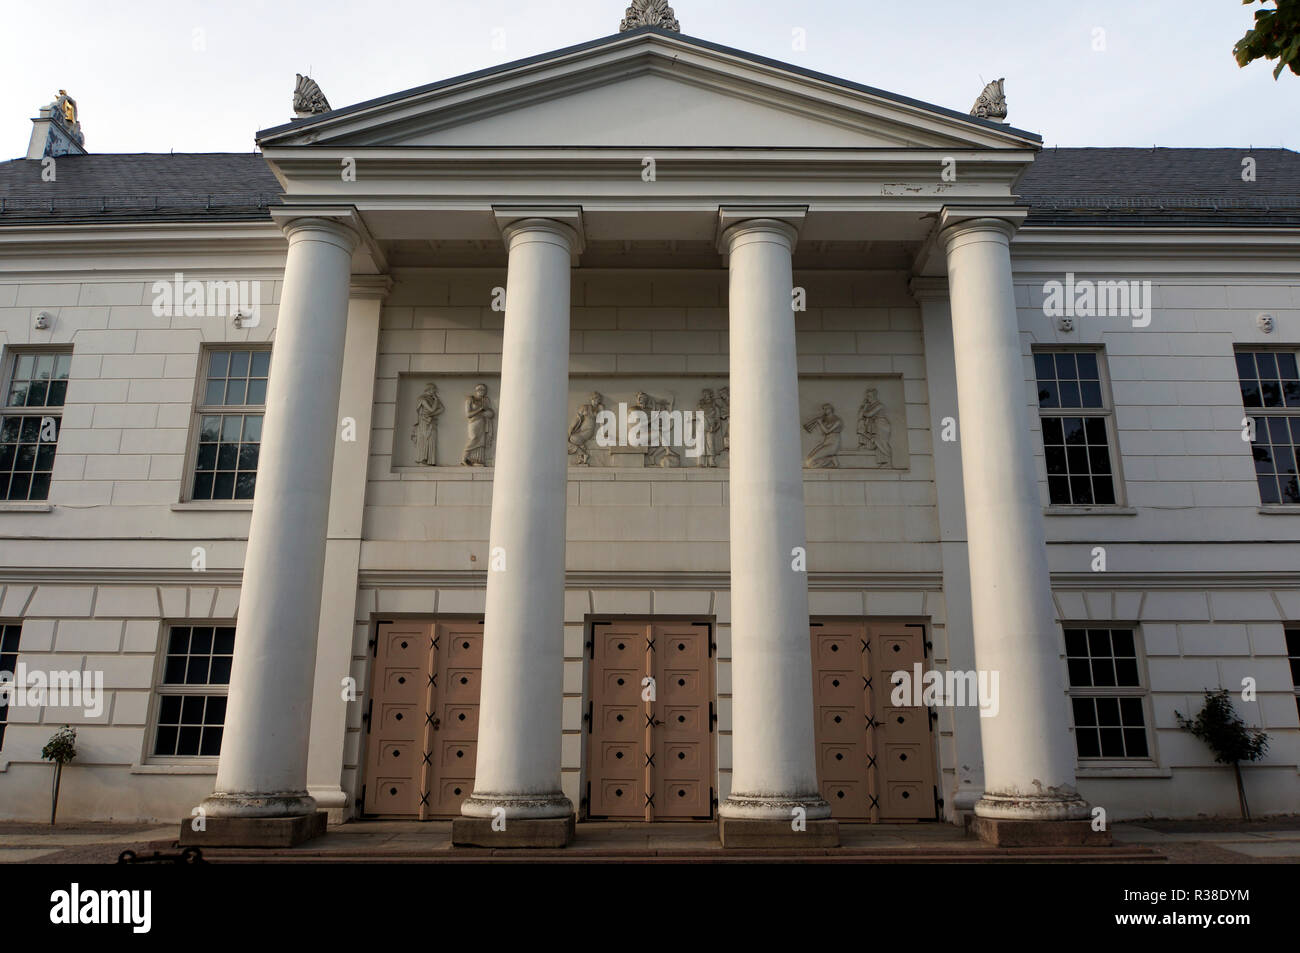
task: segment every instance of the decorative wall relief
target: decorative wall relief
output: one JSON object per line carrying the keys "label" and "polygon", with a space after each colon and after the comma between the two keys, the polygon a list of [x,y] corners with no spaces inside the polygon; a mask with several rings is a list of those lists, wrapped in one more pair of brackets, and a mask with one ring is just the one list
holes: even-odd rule
{"label": "decorative wall relief", "polygon": [[858,435],[858,449],[869,450],[875,454],[877,466],[892,467],[891,424],[890,418],[886,415],[883,403],[879,400],[877,388],[868,387],[859,410]]}
{"label": "decorative wall relief", "polygon": [[903,383],[899,377],[825,377],[800,378],[800,417],[804,432],[804,468],[811,469],[909,469],[909,459]]}
{"label": "decorative wall relief", "polygon": [[[569,380],[567,433],[555,435],[557,443],[563,439],[570,467],[592,469],[726,469],[730,463],[730,396],[725,377],[698,375],[574,376]],[[902,378],[897,376],[819,375],[800,378],[798,416],[802,440],[802,465],[807,469],[908,469],[906,418]],[[404,438],[392,441],[393,468],[467,469],[493,466],[497,425],[495,398],[499,377],[446,373],[442,374],[404,374],[399,377],[393,428]],[[445,424],[449,408],[463,407],[465,430]]]}
{"label": "decorative wall relief", "polygon": [[585,466],[590,464],[590,454],[588,447],[596,436],[599,414],[605,409],[601,393],[593,391],[589,396],[587,402],[579,406],[568,436],[568,454],[576,457],[575,463]]}
{"label": "decorative wall relief", "polygon": [[465,411],[467,422],[467,440],[461,462],[467,466],[488,466],[491,462],[492,446],[496,427],[495,412],[488,394],[488,387],[480,382],[465,399]]}
{"label": "decorative wall relief", "polygon": [[411,431],[411,439],[415,446],[415,462],[420,465],[433,466],[437,464],[437,418],[443,412],[444,406],[438,397],[436,384],[428,383],[418,401],[416,411],[417,420]]}
{"label": "decorative wall relief", "polygon": [[840,451],[843,422],[835,413],[833,405],[827,403],[822,405],[820,414],[804,422],[803,429],[808,433],[816,432],[821,435],[820,440],[805,457],[804,466],[808,468],[839,468],[838,455]]}

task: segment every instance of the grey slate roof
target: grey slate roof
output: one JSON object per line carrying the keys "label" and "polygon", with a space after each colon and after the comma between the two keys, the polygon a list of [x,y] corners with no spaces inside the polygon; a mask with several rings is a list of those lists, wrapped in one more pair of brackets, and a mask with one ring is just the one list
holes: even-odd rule
{"label": "grey slate roof", "polygon": [[[1300,153],[1284,149],[1044,148],[1018,182],[1017,191],[1031,206],[1030,225],[1251,225],[1300,227]],[[10,224],[139,221],[212,221],[269,220],[269,206],[279,201],[281,187],[259,153],[208,153],[200,154],[109,154],[59,157],[55,182],[43,182],[40,161],[20,159],[0,163],[0,225]],[[1256,160],[1256,182],[1242,181],[1242,159],[1248,155]]]}
{"label": "grey slate roof", "polygon": [[18,159],[0,163],[0,224],[70,222],[157,221],[228,221],[269,219],[268,205],[278,202],[282,189],[260,153],[203,153],[195,154],[96,154],[58,157],[55,165],[56,181],[43,182],[41,160]]}
{"label": "grey slate roof", "polygon": [[[1300,225],[1300,153],[1284,149],[1202,148],[1049,148],[1042,150],[1017,183],[1016,191],[1032,206],[1029,224],[1153,225]],[[1243,158],[1254,158],[1255,181],[1243,181]]]}

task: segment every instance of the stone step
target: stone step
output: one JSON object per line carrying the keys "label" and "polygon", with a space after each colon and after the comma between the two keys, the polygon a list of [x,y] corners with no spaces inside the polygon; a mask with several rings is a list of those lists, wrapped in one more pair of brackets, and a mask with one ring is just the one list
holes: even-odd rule
{"label": "stone step", "polygon": [[467,848],[428,850],[365,850],[333,851],[305,849],[281,850],[212,849],[204,851],[204,859],[213,863],[490,863],[494,862],[527,863],[853,863],[913,864],[918,863],[1165,863],[1166,856],[1148,847],[1046,848],[990,848],[975,847],[963,849],[854,849],[848,848],[797,850],[722,850],[621,849],[503,850]]}

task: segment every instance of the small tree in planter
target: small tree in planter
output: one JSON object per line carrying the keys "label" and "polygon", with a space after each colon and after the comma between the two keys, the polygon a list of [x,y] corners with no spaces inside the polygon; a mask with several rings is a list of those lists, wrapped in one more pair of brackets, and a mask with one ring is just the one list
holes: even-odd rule
{"label": "small tree in planter", "polygon": [[71,762],[76,756],[75,744],[76,738],[76,729],[66,725],[56,731],[42,750],[42,758],[54,762],[55,769],[53,781],[52,798],[51,822],[52,826],[56,819],[62,768],[66,764]]}
{"label": "small tree in planter", "polygon": [[1240,767],[1242,761],[1254,762],[1263,757],[1268,747],[1267,735],[1264,731],[1247,726],[1237,714],[1226,689],[1205,692],[1205,705],[1194,719],[1188,719],[1175,710],[1179,725],[1207,744],[1214,753],[1216,762],[1233,765],[1243,819],[1250,819],[1249,810]]}

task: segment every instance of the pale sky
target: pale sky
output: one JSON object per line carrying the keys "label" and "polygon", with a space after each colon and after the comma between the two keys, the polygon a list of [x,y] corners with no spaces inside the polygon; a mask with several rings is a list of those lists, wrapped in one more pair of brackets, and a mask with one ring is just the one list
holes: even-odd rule
{"label": "pale sky", "polygon": [[[20,157],[26,151],[33,116],[63,87],[77,101],[90,152],[252,151],[255,131],[289,121],[295,71],[313,75],[335,108],[615,33],[628,0],[525,2],[518,0],[206,0],[65,0],[56,6],[15,0],[5,12],[0,44],[0,158]],[[1230,53],[1258,8],[1230,0],[891,0],[682,0],[672,3],[683,33],[966,112],[986,81],[1004,76],[1011,124],[1043,135],[1046,145],[1300,147],[1300,78],[1287,72],[1274,82],[1269,62],[1238,69]],[[794,49],[795,29],[805,31],[806,49]]]}

